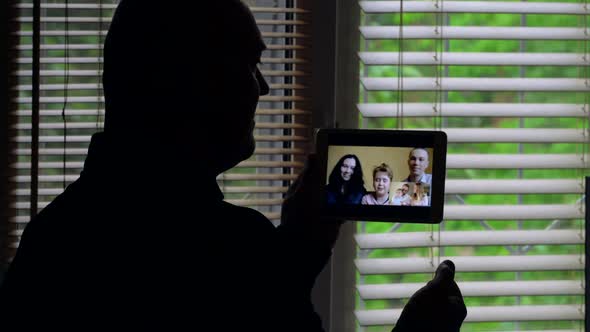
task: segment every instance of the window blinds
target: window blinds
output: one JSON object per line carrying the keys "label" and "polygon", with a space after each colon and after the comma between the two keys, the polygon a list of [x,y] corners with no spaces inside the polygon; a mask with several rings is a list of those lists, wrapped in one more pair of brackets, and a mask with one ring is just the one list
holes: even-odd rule
{"label": "window blinds", "polygon": [[[104,101],[100,76],[102,71],[102,47],[117,0],[102,0],[70,1],[66,1],[41,0],[40,81],[40,98],[39,143],[38,186],[31,189],[32,127],[32,96],[33,0],[14,1],[17,15],[14,19],[17,30],[12,33],[18,37],[18,44],[14,45],[16,69],[12,74],[18,83],[14,88],[16,109],[12,110],[15,119],[13,142],[15,146],[12,183],[12,216],[9,221],[8,246],[12,253],[18,246],[19,237],[30,218],[32,191],[38,195],[38,209],[43,209],[68,184],[77,178],[82,168],[91,135],[102,130],[104,117]],[[255,155],[232,170],[219,176],[218,181],[228,201],[235,204],[257,208],[273,221],[279,220],[283,194],[303,164],[302,156],[308,149],[310,111],[306,105],[305,87],[300,81],[305,78],[304,42],[308,37],[303,31],[306,24],[304,19],[305,11],[296,7],[292,1],[249,1],[250,5],[268,48],[263,54],[261,70],[270,86],[270,94],[261,97],[257,111],[255,135],[257,142]],[[65,100],[65,131],[62,117]]]}
{"label": "window blinds", "polygon": [[358,55],[361,68],[359,110],[364,128],[443,129],[449,138],[444,222],[439,226],[399,224],[359,223],[355,239],[358,246],[356,261],[358,301],[355,313],[360,331],[389,331],[399,316],[406,300],[431,277],[438,263],[445,259],[453,259],[457,268],[457,280],[468,306],[468,315],[461,331],[560,330],[579,330],[583,327],[584,305],[584,178],[588,164],[588,127],[590,84],[589,24],[590,4],[586,1],[481,1],[410,0],[404,1],[361,1],[361,49]]}

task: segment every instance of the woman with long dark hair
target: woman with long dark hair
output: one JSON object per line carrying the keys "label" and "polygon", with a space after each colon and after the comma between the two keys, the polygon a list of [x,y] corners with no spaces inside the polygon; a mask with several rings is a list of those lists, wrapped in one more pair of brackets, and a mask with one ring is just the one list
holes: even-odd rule
{"label": "woman with long dark hair", "polygon": [[329,181],[327,187],[327,200],[328,204],[360,204],[363,196],[367,193],[364,184],[361,162],[357,156],[353,154],[347,154],[340,158],[340,159],[333,169],[329,177]]}

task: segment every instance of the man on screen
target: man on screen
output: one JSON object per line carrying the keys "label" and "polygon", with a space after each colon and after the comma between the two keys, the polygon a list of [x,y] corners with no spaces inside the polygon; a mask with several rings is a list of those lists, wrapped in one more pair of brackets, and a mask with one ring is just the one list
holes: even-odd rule
{"label": "man on screen", "polygon": [[402,182],[419,182],[429,184],[431,184],[432,180],[432,175],[424,172],[429,166],[429,158],[428,151],[424,148],[417,147],[412,149],[409,154],[408,161],[408,165],[410,173],[407,178],[402,180]]}

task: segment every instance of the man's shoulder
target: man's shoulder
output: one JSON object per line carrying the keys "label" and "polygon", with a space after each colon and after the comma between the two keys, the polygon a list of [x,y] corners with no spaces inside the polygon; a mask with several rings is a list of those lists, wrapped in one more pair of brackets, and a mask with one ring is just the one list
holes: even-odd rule
{"label": "man's shoulder", "polygon": [[60,194],[56,197],[34,217],[30,221],[27,225],[26,229],[44,229],[44,231],[58,227],[63,224],[67,224],[70,219],[70,216],[78,214],[85,210],[84,201],[85,196],[83,191],[80,187],[79,180],[78,180],[68,186],[65,191]]}

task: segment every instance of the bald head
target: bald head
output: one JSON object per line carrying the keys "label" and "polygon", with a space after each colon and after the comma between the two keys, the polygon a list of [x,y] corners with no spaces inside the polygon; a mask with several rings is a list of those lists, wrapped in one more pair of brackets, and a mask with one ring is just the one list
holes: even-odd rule
{"label": "bald head", "polygon": [[255,63],[264,47],[262,39],[251,12],[240,0],[193,1],[169,0],[165,2],[152,0],[122,0],[116,10],[105,41],[103,81],[107,106],[105,130],[122,128],[129,130],[129,124],[149,126],[153,124],[150,117],[155,117],[159,126],[164,125],[162,109],[166,109],[167,114],[177,122],[180,116],[186,115],[198,107],[200,119],[207,116],[216,102],[212,99],[219,96],[218,90],[224,88],[224,80],[231,79],[222,72],[223,68],[239,65],[247,61]]}
{"label": "bald head", "polygon": [[163,146],[160,151],[171,151],[192,163],[205,159],[214,165],[215,171],[222,171],[249,157],[254,151],[253,120],[259,96],[268,93],[268,87],[257,67],[265,45],[250,9],[238,0],[195,1],[173,0],[162,1],[148,0],[122,0],[115,13],[105,42],[103,83],[106,103],[105,132],[120,141],[137,141],[137,137]]}

